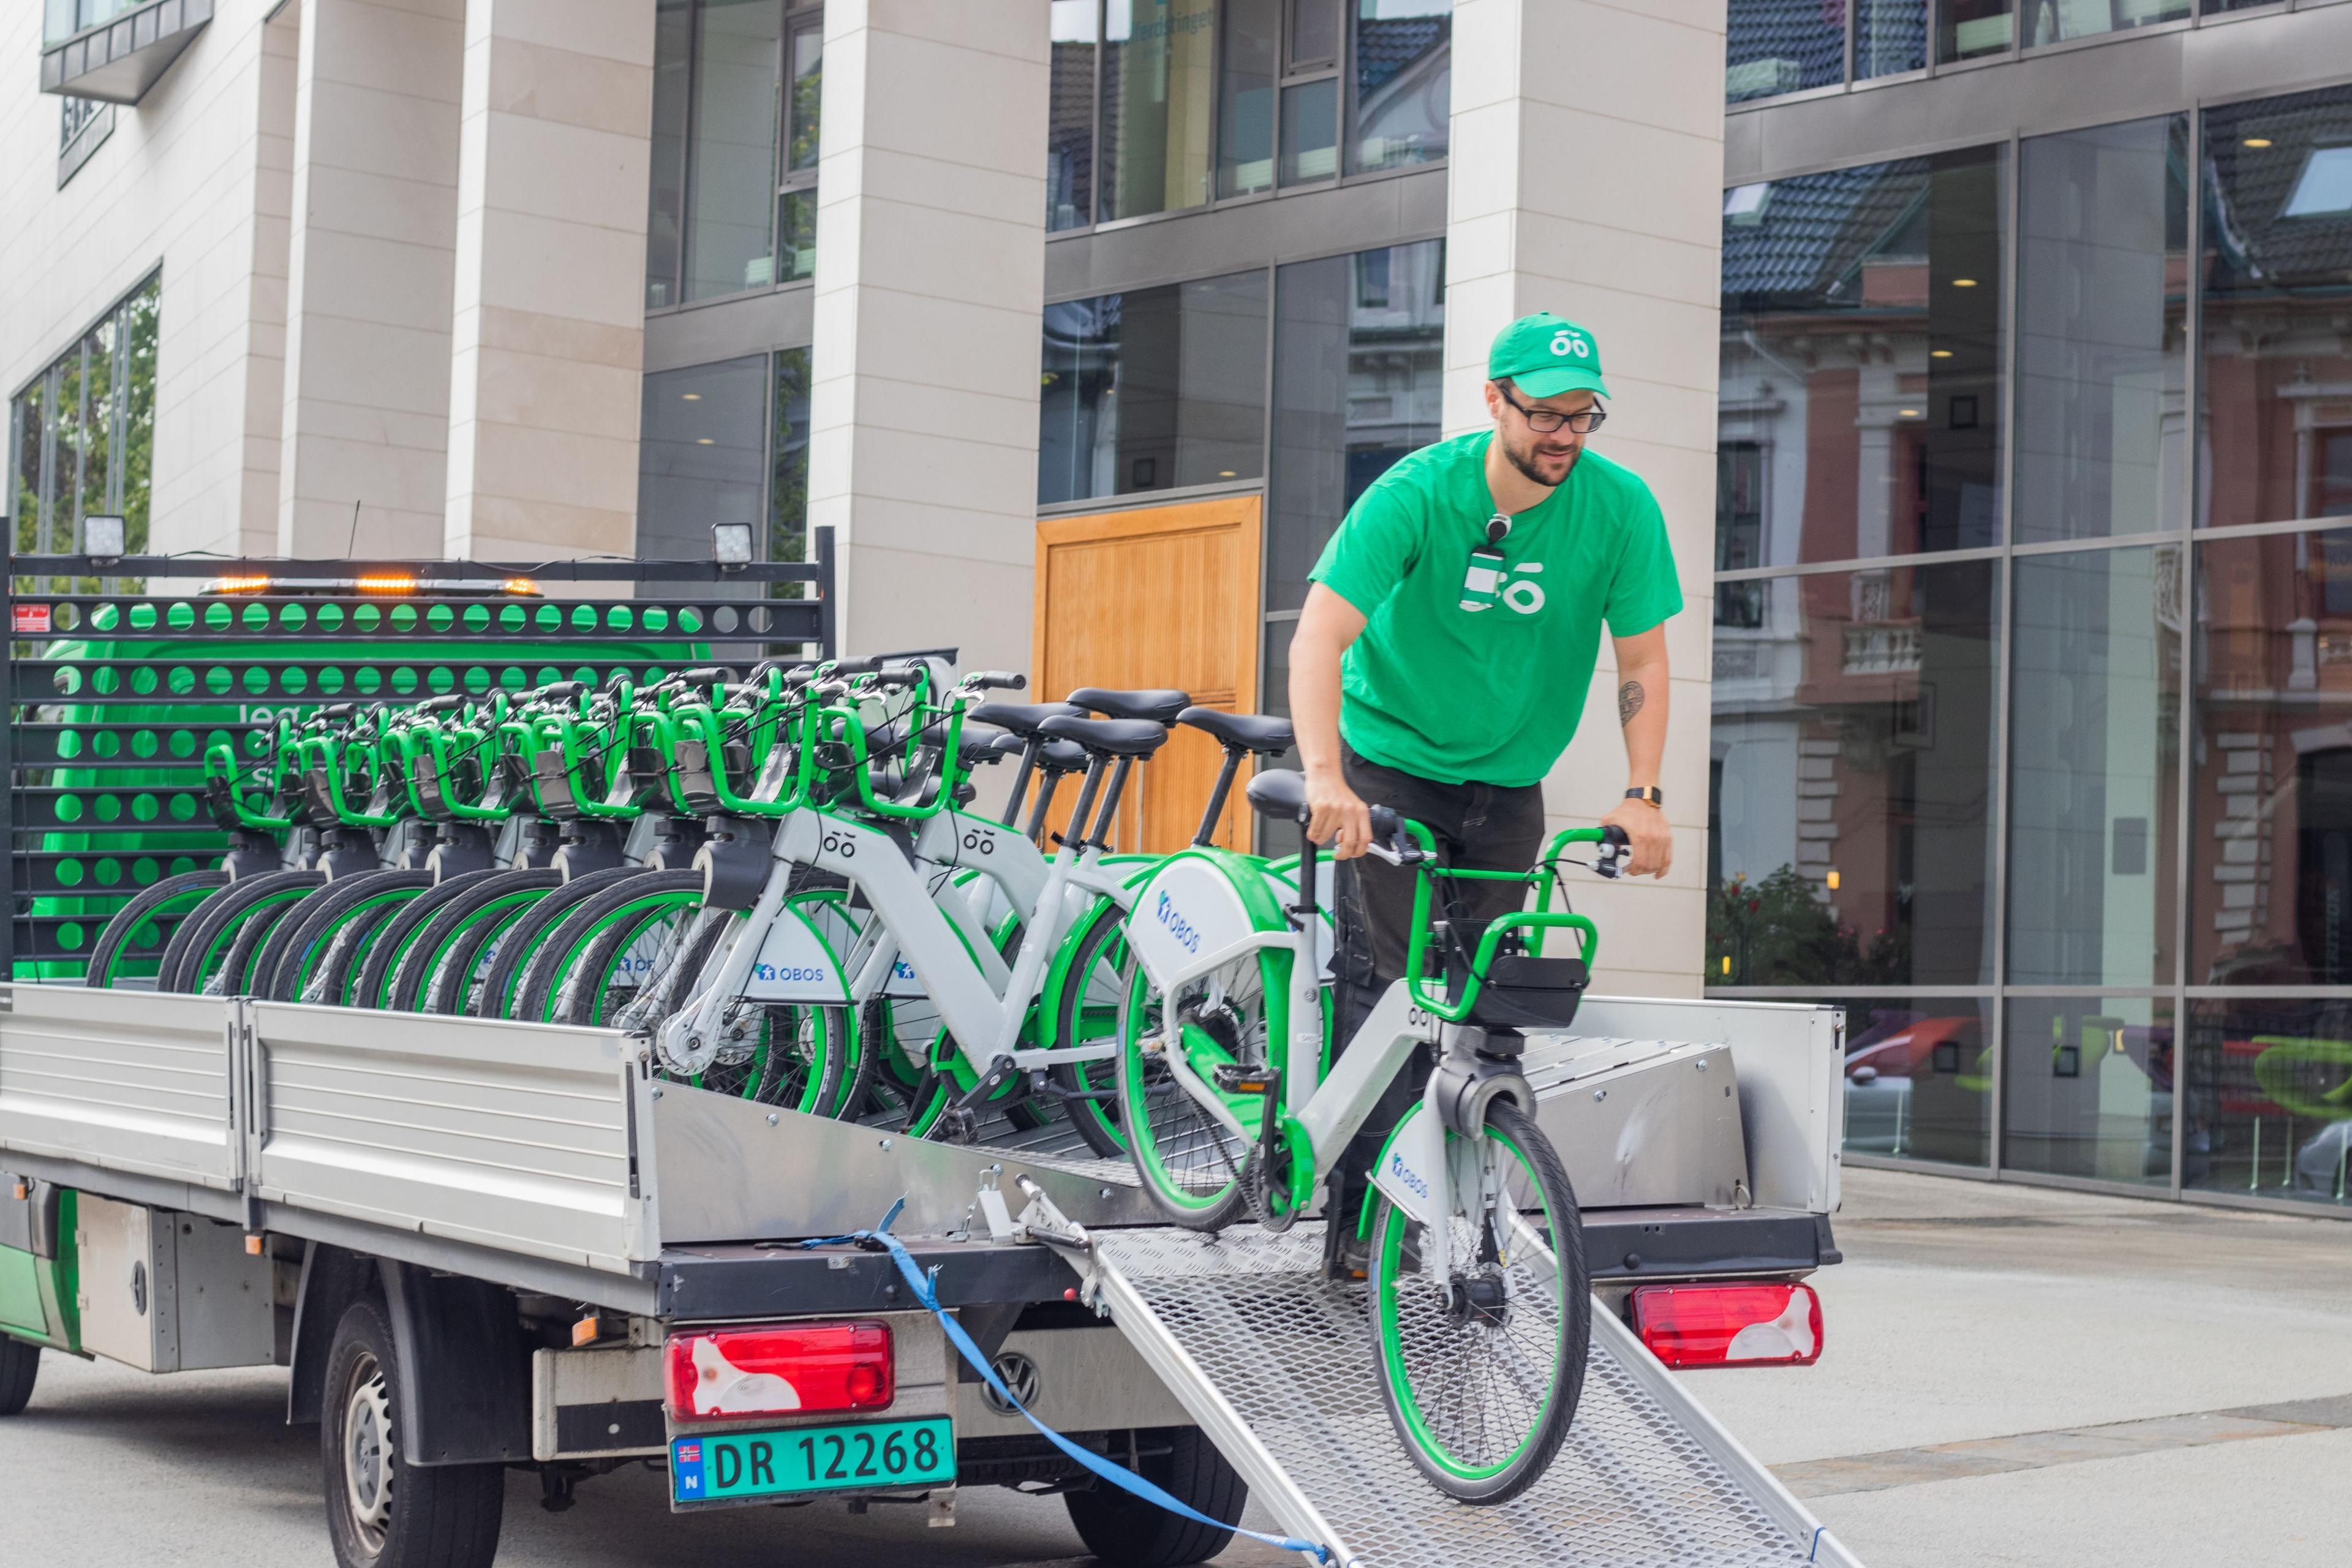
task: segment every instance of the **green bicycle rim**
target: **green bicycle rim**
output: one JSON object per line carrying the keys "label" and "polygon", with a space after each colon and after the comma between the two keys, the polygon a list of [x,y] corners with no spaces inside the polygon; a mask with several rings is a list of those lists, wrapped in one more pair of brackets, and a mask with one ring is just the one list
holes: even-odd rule
{"label": "green bicycle rim", "polygon": [[[1204,1196],[1186,1189],[1173,1177],[1146,1114],[1129,1117],[1129,1152],[1142,1180],[1173,1210],[1205,1214],[1229,1202],[1246,1165],[1247,1154],[1230,1180]],[[1139,968],[1129,984],[1126,998],[1127,1023],[1118,1057],[1122,1104],[1145,1104],[1149,1089],[1140,1077],[1145,1058],[1140,1046],[1150,981]],[[1285,1015],[1282,953],[1262,949],[1258,959],[1268,1042],[1281,1039]],[[1262,1116],[1265,1109],[1262,1098],[1220,1096],[1247,1126],[1250,1111]],[[1190,1092],[1178,1084],[1171,1090],[1189,1099]]]}
{"label": "green bicycle rim", "polygon": [[[337,940],[360,918],[384,911],[387,906],[404,902],[417,895],[423,889],[398,889],[373,896],[349,910],[298,956],[296,1000],[308,991],[318,963],[331,951]],[[346,1005],[347,995],[333,998],[333,1005]],[[360,953],[353,954],[355,962],[364,952],[363,942]]]}

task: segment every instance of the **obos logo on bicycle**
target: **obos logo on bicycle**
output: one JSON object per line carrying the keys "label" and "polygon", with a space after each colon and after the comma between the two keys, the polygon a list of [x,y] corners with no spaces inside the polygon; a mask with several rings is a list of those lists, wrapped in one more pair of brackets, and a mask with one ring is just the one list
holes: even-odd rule
{"label": "obos logo on bicycle", "polygon": [[1175,906],[1165,890],[1159,893],[1155,907],[1155,914],[1158,920],[1188,952],[1196,954],[1200,950],[1200,933]]}
{"label": "obos logo on bicycle", "polygon": [[1389,1173],[1420,1197],[1426,1199],[1430,1194],[1427,1181],[1406,1165],[1401,1156],[1392,1152],[1390,1155]]}
{"label": "obos logo on bicycle", "polygon": [[834,978],[828,970],[821,966],[781,966],[761,963],[753,964],[753,979],[763,984],[827,984]]}

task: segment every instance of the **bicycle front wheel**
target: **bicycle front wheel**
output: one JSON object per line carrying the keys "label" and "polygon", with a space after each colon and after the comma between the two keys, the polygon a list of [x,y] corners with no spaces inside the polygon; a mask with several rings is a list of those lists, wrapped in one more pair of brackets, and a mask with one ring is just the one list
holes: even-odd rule
{"label": "bicycle front wheel", "polygon": [[1568,1177],[1549,1141],[1515,1104],[1496,1101],[1478,1139],[1446,1135],[1451,1195],[1446,1256],[1441,1266],[1428,1230],[1383,1197],[1371,1237],[1370,1283],[1383,1399],[1396,1430],[1418,1469],[1439,1489],[1465,1503],[1493,1504],[1514,1499],[1542,1476],[1564,1439],[1580,1399],[1591,1330],[1591,1295],[1579,1214]]}

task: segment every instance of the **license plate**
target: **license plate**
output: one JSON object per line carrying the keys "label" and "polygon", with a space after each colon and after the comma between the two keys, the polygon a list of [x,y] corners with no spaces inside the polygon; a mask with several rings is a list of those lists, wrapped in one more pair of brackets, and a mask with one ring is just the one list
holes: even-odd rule
{"label": "license plate", "polygon": [[678,1504],[827,1490],[883,1489],[950,1481],[956,1473],[951,1424],[946,1417],[678,1436],[669,1445],[673,1502]]}

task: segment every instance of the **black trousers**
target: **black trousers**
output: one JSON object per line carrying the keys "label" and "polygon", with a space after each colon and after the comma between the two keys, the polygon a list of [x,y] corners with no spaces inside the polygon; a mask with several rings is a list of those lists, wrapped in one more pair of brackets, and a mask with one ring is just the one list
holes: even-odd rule
{"label": "black trousers", "polygon": [[[1369,804],[1388,806],[1432,830],[1442,865],[1467,869],[1527,871],[1542,848],[1544,823],[1541,787],[1439,783],[1371,762],[1342,745],[1343,775],[1351,789]],[[1412,932],[1416,872],[1368,856],[1339,863],[1335,873],[1337,1045],[1341,1051],[1391,983],[1403,976]],[[1351,1222],[1381,1144],[1405,1110],[1422,1093],[1433,1063],[1425,1048],[1391,1086],[1334,1171],[1332,1197]],[[1521,883],[1434,879],[1433,918],[1446,918],[1459,939],[1472,951],[1490,921],[1524,907],[1527,889]]]}

